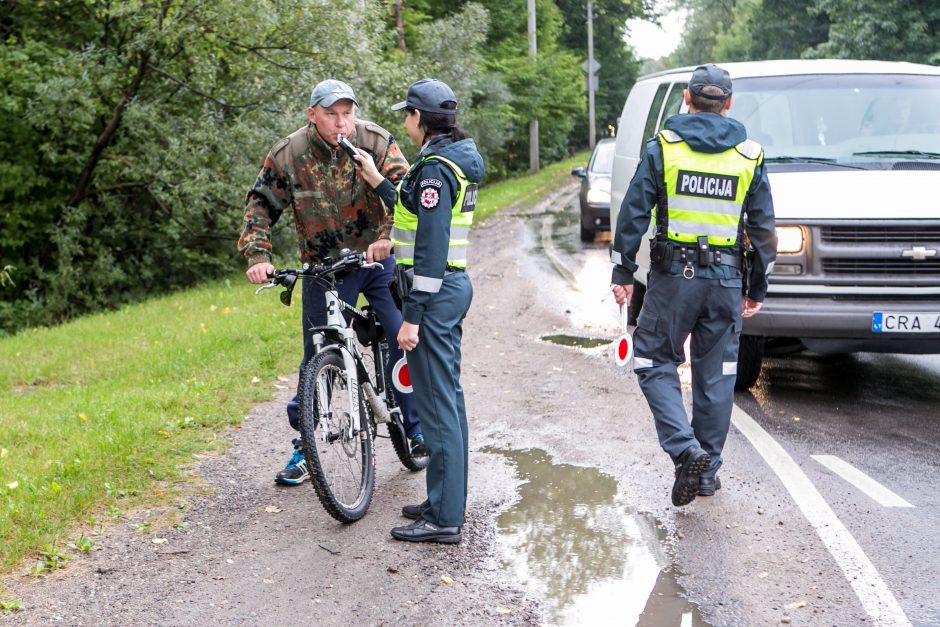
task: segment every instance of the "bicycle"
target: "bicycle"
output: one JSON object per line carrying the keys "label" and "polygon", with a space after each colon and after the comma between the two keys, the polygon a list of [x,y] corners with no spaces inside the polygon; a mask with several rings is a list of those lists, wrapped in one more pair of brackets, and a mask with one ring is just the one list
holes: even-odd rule
{"label": "bicycle", "polygon": [[[340,522],[349,523],[362,519],[371,503],[374,488],[375,470],[374,442],[378,424],[385,423],[396,454],[406,469],[417,471],[427,467],[429,456],[411,456],[401,410],[387,379],[389,345],[378,318],[368,305],[360,309],[340,299],[337,291],[338,273],[380,267],[380,263],[367,263],[362,253],[353,253],[344,249],[338,261],[327,259],[323,265],[304,264],[303,268],[274,270],[270,283],[257,289],[256,293],[279,286],[286,288],[279,296],[282,303],[289,307],[296,280],[319,281],[325,286],[327,325],[313,328],[314,355],[304,367],[299,384],[300,424],[303,446],[313,486],[321,503],[329,514]],[[361,348],[371,347],[372,373]]]}

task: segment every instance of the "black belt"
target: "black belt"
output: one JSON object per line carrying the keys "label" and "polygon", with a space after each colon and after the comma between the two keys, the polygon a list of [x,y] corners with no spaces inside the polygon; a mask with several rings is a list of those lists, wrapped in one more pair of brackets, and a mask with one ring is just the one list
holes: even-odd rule
{"label": "black belt", "polygon": [[464,272],[466,268],[462,268],[448,265],[445,269],[445,274],[448,274],[458,272]]}
{"label": "black belt", "polygon": [[[714,255],[714,263],[741,269],[742,265],[741,261],[741,256],[730,249],[723,249],[713,248],[708,252]],[[673,259],[684,262],[688,264],[702,265],[699,261],[699,251],[694,248],[689,248],[679,247],[674,250]]]}

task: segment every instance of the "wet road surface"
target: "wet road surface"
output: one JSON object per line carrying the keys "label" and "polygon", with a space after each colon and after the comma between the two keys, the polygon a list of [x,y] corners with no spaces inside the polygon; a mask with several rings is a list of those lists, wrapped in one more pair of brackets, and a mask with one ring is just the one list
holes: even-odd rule
{"label": "wet road surface", "polygon": [[[838,565],[810,588],[814,598],[798,598],[780,608],[782,618],[797,624],[893,624],[940,625],[940,596],[935,589],[940,573],[940,513],[935,494],[940,478],[940,357],[866,354],[827,356],[804,353],[767,358],[758,384],[750,391],[736,394],[736,406],[792,458],[794,472],[807,477],[806,485],[767,472],[767,462],[732,428],[723,472],[725,488],[715,499],[699,499],[688,511],[700,507],[699,501],[718,501],[729,496],[729,478],[737,480],[734,490],[747,489],[748,483],[770,484],[777,497],[769,501],[756,500],[748,509],[758,516],[771,516],[801,536],[799,556],[783,550],[783,562]],[[538,279],[546,298],[567,312],[571,325],[568,337],[614,338],[619,333],[614,303],[607,297],[610,268],[608,260],[609,239],[602,234],[594,243],[580,244],[577,231],[577,201],[561,199],[540,222],[533,222],[533,252],[549,261],[537,264],[547,275],[554,272],[560,280]],[[689,597],[709,617],[722,602],[713,590],[727,585],[722,576],[776,548],[752,543],[722,573],[722,548],[685,547],[680,540],[674,567],[692,574],[684,579]],[[816,522],[817,537],[808,521],[801,487],[819,495],[847,532],[823,544],[828,524]],[[872,577],[871,588],[883,587],[882,596],[870,593],[866,577]],[[564,293],[562,282],[577,285],[577,293]],[[704,526],[721,529],[721,519],[718,515]],[[709,577],[695,574],[700,567],[713,569]],[[765,582],[772,572],[754,573]],[[842,544],[856,542],[858,553]],[[819,608],[828,604],[831,608],[821,617]],[[834,605],[849,604],[843,613]],[[553,224],[547,236],[544,222]],[[894,598],[897,612],[888,607]]]}

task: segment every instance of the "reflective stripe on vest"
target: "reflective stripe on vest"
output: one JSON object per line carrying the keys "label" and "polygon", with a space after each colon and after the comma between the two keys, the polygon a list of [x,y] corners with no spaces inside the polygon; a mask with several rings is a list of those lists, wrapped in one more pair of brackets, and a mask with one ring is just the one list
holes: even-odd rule
{"label": "reflective stripe on vest", "polygon": [[698,236],[707,236],[709,244],[716,246],[730,246],[736,243],[745,197],[754,177],[756,168],[762,161],[762,151],[758,143],[748,140],[723,152],[710,154],[695,151],[674,131],[664,129],[660,134],[664,168],[664,179],[668,201],[668,239],[684,243],[696,243]]}
{"label": "reflective stripe on vest", "polygon": [[469,235],[476,203],[477,184],[470,182],[457,164],[450,160],[437,155],[427,155],[414,165],[398,184],[398,200],[395,207],[393,228],[390,236],[393,244],[396,263],[407,266],[414,266],[415,241],[418,222],[418,215],[403,205],[401,198],[404,185],[413,179],[420,166],[427,161],[436,160],[444,163],[452,169],[458,181],[459,190],[451,211],[450,236],[447,259],[447,265],[456,268],[466,268]]}

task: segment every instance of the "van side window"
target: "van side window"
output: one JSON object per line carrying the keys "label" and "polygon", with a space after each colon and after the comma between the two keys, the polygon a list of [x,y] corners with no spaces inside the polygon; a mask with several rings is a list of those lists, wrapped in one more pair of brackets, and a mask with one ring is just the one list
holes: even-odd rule
{"label": "van side window", "polygon": [[642,155],[645,154],[645,149],[646,141],[654,135],[657,131],[657,124],[662,105],[669,84],[663,83],[658,88],[654,96],[646,122],[641,140],[641,145],[638,154]]}
{"label": "van side window", "polygon": [[683,92],[687,87],[687,83],[674,83],[666,100],[662,115],[662,121],[673,115],[678,114],[683,103]]}

